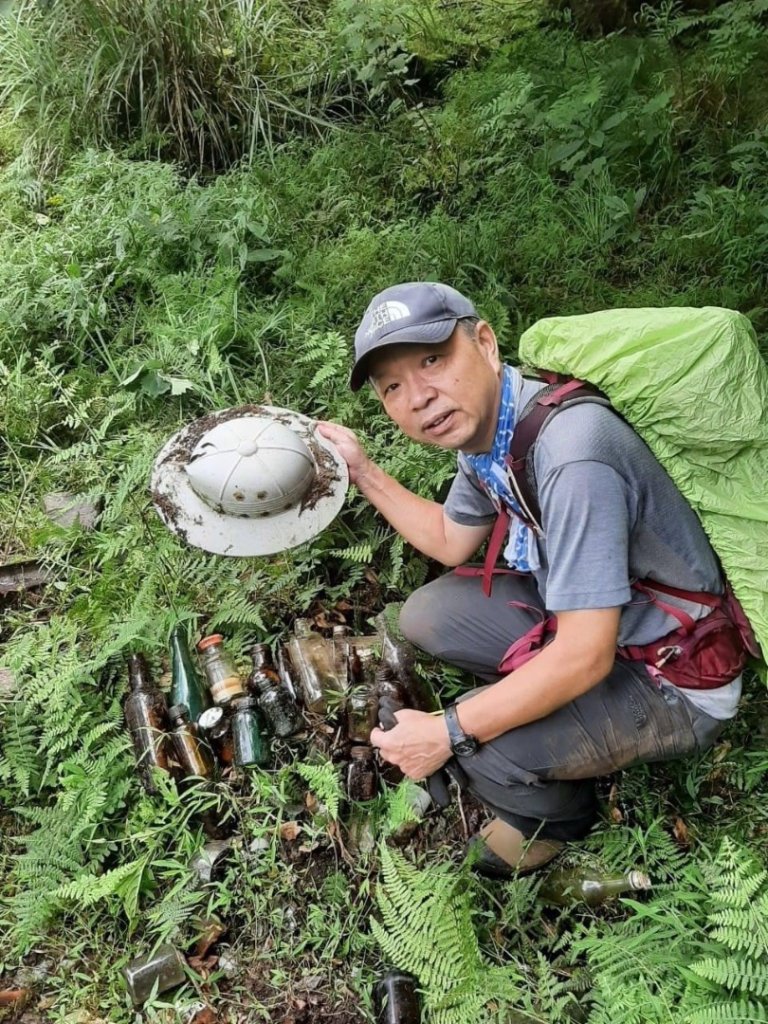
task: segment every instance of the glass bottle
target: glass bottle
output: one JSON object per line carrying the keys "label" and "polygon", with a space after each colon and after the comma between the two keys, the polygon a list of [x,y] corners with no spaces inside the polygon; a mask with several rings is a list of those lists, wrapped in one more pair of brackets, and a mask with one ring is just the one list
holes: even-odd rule
{"label": "glass bottle", "polygon": [[172,725],[171,735],[175,756],[180,765],[185,776],[199,776],[209,778],[213,775],[214,765],[212,752],[207,743],[200,738],[196,724],[191,722],[188,710],[185,705],[176,705],[169,710],[169,715]]}
{"label": "glass bottle", "polygon": [[273,663],[269,645],[262,643],[253,645],[251,652],[253,663],[253,670],[248,681],[249,687],[258,697],[260,706],[274,735],[283,738],[290,736],[303,728],[304,722],[300,710],[289,693],[281,684],[279,676]]}
{"label": "glass bottle", "polygon": [[282,684],[292,696],[294,700],[298,699],[298,695],[295,669],[291,661],[290,655],[286,647],[281,645],[278,649],[277,669],[280,680]]}
{"label": "glass bottle", "polygon": [[371,731],[377,724],[377,718],[378,704],[375,692],[366,688],[364,684],[351,690],[347,700],[347,738],[354,743],[363,744],[369,743]]}
{"label": "glass bottle", "polygon": [[387,666],[401,687],[404,705],[427,712],[434,712],[440,708],[440,703],[437,693],[429,681],[419,676],[415,670],[415,648],[400,632],[396,622],[400,607],[396,605],[389,605],[373,619],[381,639],[382,655],[382,663]]}
{"label": "glass bottle", "polygon": [[139,956],[130,961],[122,970],[125,981],[134,1006],[141,1006],[152,994],[154,987],[157,995],[186,981],[181,954],[171,945],[161,945],[152,953]]}
{"label": "glass bottle", "polygon": [[216,705],[204,710],[197,722],[198,727],[221,763],[229,766],[233,761],[233,752],[231,722],[229,717],[221,706]]}
{"label": "glass bottle", "polygon": [[347,689],[349,684],[347,666],[347,655],[348,651],[347,638],[349,636],[350,630],[348,626],[339,624],[334,626],[332,633],[333,656],[335,672],[339,684],[339,688],[343,691]]}
{"label": "glass bottle", "polygon": [[387,972],[374,986],[374,1011],[377,1024],[421,1024],[421,1002],[418,990],[418,980],[412,975],[401,971],[394,970]]}
{"label": "glass bottle", "polygon": [[347,768],[346,782],[347,794],[351,800],[360,802],[374,799],[378,790],[378,775],[374,758],[373,748],[367,745],[354,745],[350,751],[350,761]]}
{"label": "glass bottle", "polygon": [[171,706],[185,705],[188,709],[191,721],[196,723],[201,713],[211,704],[211,697],[194,663],[188,646],[186,630],[180,622],[172,628],[170,639],[171,661],[171,686],[169,701]]}
{"label": "glass bottle", "polygon": [[326,711],[328,694],[340,688],[334,672],[331,646],[316,632],[312,630],[308,619],[297,619],[294,626],[295,635],[290,641],[288,647],[292,663],[296,671],[305,706],[311,713],[322,714]]}
{"label": "glass bottle", "polygon": [[239,675],[235,669],[231,659],[224,649],[222,634],[213,634],[202,639],[197,646],[210,689],[211,695],[215,703],[224,705],[233,699],[245,695],[244,687]]}
{"label": "glass bottle", "polygon": [[539,891],[540,898],[547,904],[565,906],[581,903],[591,907],[595,907],[622,893],[650,890],[652,884],[648,875],[638,870],[631,870],[621,875],[608,875],[595,870],[574,868],[556,870],[546,876]]}
{"label": "glass bottle", "polygon": [[128,658],[130,692],[124,704],[125,721],[131,736],[139,775],[144,789],[151,794],[157,793],[157,786],[152,776],[152,767],[169,772],[169,742],[166,734],[167,720],[167,707],[165,697],[150,677],[148,666],[143,655],[135,654]]}
{"label": "glass bottle", "polygon": [[270,755],[269,745],[264,733],[256,698],[248,696],[233,699],[232,708],[232,728],[234,763],[240,767],[252,765],[264,766],[268,763]]}

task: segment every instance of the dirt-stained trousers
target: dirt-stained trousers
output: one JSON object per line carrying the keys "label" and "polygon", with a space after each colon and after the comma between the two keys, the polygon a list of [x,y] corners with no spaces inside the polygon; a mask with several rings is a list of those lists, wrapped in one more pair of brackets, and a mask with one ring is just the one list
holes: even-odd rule
{"label": "dirt-stained trousers", "polygon": [[[654,683],[642,663],[617,660],[608,676],[589,691],[543,719],[513,729],[484,744],[474,756],[455,758],[466,776],[468,789],[494,814],[522,831],[526,837],[572,840],[584,837],[597,817],[595,778],[633,764],[678,758],[709,747],[726,724],[698,710],[675,686]],[[422,650],[492,683],[501,678],[496,668],[507,648],[536,623],[535,612],[509,605],[514,600],[541,609],[541,600],[530,576],[495,575],[491,597],[482,594],[480,578],[449,573],[415,591],[403,605],[400,622],[403,633]]]}

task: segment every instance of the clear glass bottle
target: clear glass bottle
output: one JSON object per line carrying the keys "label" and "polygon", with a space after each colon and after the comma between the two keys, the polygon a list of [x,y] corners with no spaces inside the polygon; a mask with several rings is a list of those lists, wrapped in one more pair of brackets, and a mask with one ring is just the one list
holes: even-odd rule
{"label": "clear glass bottle", "polygon": [[290,693],[294,700],[298,700],[299,696],[298,686],[296,680],[296,672],[291,660],[290,655],[286,647],[282,645],[278,648],[277,668],[281,683]]}
{"label": "clear glass bottle", "polygon": [[296,703],[281,682],[273,662],[270,648],[267,644],[259,643],[253,646],[251,650],[253,669],[248,681],[249,688],[258,698],[260,706],[273,734],[281,738],[287,737],[301,730],[304,725],[304,720]]}
{"label": "clear glass bottle", "polygon": [[124,704],[125,721],[131,736],[139,775],[144,789],[151,794],[157,793],[157,786],[152,776],[152,768],[158,768],[169,773],[169,740],[167,734],[167,707],[165,697],[152,679],[144,656],[136,653],[128,658],[130,692]]}
{"label": "clear glass bottle", "polygon": [[555,870],[545,877],[538,894],[542,901],[552,905],[565,906],[583,903],[591,907],[595,907],[623,893],[649,890],[652,884],[648,875],[638,870],[631,870],[621,875],[612,875],[589,869],[572,868]]}
{"label": "clear glass bottle", "polygon": [[249,696],[233,699],[232,710],[232,728],[234,763],[241,767],[254,765],[261,766],[268,764],[270,757],[270,750],[261,719],[257,699]]}
{"label": "clear glass bottle", "polygon": [[213,634],[202,639],[197,646],[213,700],[217,704],[224,705],[235,698],[246,695],[243,683],[223,645],[223,637],[219,634]]}
{"label": "clear glass bottle", "polygon": [[197,722],[201,714],[211,703],[211,696],[196,667],[189,649],[185,627],[178,622],[172,629],[170,639],[171,663],[171,686],[169,701],[171,706],[183,705],[188,708],[191,721]]}
{"label": "clear glass bottle", "polygon": [[157,985],[156,991],[157,995],[186,981],[182,955],[171,945],[161,945],[152,953],[139,956],[129,962],[122,971],[130,996],[135,1007],[141,1006],[150,996]]}
{"label": "clear glass bottle", "polygon": [[333,657],[335,673],[338,681],[340,690],[345,691],[349,684],[347,668],[348,645],[347,641],[350,631],[348,626],[339,624],[333,627],[332,635]]}
{"label": "clear glass bottle", "polygon": [[233,751],[231,725],[231,721],[224,708],[218,705],[214,705],[203,712],[198,720],[197,724],[204,737],[214,752],[219,762],[225,765],[230,765],[233,761]]}
{"label": "clear glass bottle", "polygon": [[374,799],[378,791],[378,774],[374,758],[373,748],[367,745],[354,745],[350,751],[350,761],[347,767],[346,780],[347,794],[350,800],[361,802]]}
{"label": "clear glass bottle", "polygon": [[294,626],[295,636],[289,641],[288,648],[292,664],[296,671],[304,703],[307,710],[315,714],[322,714],[327,710],[328,696],[333,691],[338,691],[340,687],[334,671],[332,648],[318,633],[312,630],[309,620],[297,619]]}
{"label": "clear glass bottle", "polygon": [[388,972],[375,984],[373,996],[375,1017],[377,1024],[421,1024],[421,1002],[418,989],[418,981],[414,976],[402,971],[393,970]]}
{"label": "clear glass bottle", "polygon": [[214,770],[214,761],[211,749],[200,736],[196,724],[191,722],[188,710],[185,705],[176,705],[169,710],[169,715],[172,725],[171,735],[175,757],[185,776],[199,776],[205,778],[212,777]]}

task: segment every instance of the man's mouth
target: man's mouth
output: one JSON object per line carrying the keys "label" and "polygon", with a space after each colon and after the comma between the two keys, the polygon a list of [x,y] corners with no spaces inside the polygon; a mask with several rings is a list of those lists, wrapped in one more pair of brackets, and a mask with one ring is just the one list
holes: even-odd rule
{"label": "man's mouth", "polygon": [[452,410],[431,419],[425,424],[423,428],[424,433],[435,435],[441,434],[450,428],[452,421],[454,411]]}

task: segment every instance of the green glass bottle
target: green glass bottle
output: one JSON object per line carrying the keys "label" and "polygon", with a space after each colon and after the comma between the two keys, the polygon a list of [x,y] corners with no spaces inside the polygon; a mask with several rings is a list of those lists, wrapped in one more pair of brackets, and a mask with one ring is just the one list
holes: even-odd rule
{"label": "green glass bottle", "polygon": [[183,705],[188,708],[190,720],[195,723],[201,714],[211,703],[210,693],[204,684],[196,668],[188,646],[186,631],[181,623],[177,623],[172,629],[170,643],[172,663],[171,667],[172,681],[169,702],[171,706]]}

